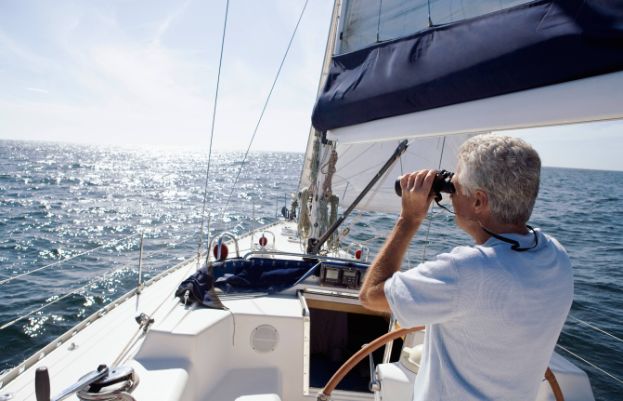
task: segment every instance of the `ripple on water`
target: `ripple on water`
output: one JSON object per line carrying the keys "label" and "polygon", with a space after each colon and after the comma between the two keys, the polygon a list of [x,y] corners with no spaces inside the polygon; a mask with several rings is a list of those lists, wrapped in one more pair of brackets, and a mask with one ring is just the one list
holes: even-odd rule
{"label": "ripple on water", "polygon": [[[145,255],[145,279],[152,277],[164,268],[195,253],[202,211],[206,162],[206,152],[149,151],[91,146],[0,141],[0,229],[0,277],[6,277],[69,258],[146,228]],[[541,190],[532,221],[546,232],[556,237],[569,251],[576,277],[576,296],[572,311],[584,320],[602,324],[605,329],[623,337],[623,306],[621,293],[623,275],[623,173],[602,172],[547,168],[543,170]],[[0,288],[0,322],[6,322],[65,293],[82,289],[32,317],[0,332],[0,370],[17,363],[111,300],[125,293],[136,284],[139,247],[135,237],[131,243],[126,242],[103,248],[58,267],[54,266],[30,277],[28,281],[16,280]],[[277,153],[251,154],[247,162],[240,164],[242,153],[216,153],[213,159],[210,188],[207,194],[212,233],[235,227],[236,234],[275,220],[275,215],[296,188],[304,155]],[[455,227],[452,215],[434,209],[425,231],[417,234],[408,256],[414,263],[470,241],[468,237]],[[621,372],[621,352],[607,336],[599,335],[569,320],[561,337],[562,345],[605,364],[606,371]],[[346,221],[351,233],[344,243],[363,242],[374,253],[382,244],[395,219],[393,215],[361,212]],[[587,368],[598,400],[616,399],[620,390]],[[241,166],[240,183],[229,204],[232,209],[220,216]]]}

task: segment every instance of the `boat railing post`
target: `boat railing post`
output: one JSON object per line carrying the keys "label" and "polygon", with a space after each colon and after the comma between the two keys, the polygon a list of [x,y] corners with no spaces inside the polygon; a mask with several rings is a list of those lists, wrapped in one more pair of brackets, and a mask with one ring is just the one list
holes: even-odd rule
{"label": "boat railing post", "polygon": [[138,274],[137,281],[136,296],[137,294],[136,303],[136,311],[138,312],[139,301],[139,297],[141,293],[143,288],[142,277],[143,257],[144,239],[144,231],[141,232],[140,243],[139,257]]}
{"label": "boat railing post", "polygon": [[250,245],[249,249],[253,250],[254,242],[255,228],[255,200],[254,198],[252,205],[252,209],[251,228],[251,232]]}

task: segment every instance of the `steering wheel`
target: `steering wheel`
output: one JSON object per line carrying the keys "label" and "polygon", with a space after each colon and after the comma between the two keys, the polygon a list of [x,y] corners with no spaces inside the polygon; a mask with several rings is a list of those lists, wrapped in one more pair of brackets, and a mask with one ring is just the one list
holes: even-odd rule
{"label": "steering wheel", "polygon": [[[329,401],[332,393],[335,388],[349,371],[368,355],[387,343],[407,334],[423,330],[425,326],[418,326],[411,328],[403,328],[386,333],[363,347],[347,360],[335,373],[317,396],[317,401]],[[548,366],[545,373],[545,378],[550,385],[556,401],[564,401],[564,396],[554,374]]]}

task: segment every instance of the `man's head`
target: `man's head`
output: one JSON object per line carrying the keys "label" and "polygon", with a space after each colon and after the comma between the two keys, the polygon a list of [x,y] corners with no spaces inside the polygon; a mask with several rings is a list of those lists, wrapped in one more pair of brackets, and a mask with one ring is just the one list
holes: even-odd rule
{"label": "man's head", "polygon": [[478,190],[486,194],[491,217],[502,224],[524,225],[529,219],[539,190],[540,172],[541,163],[537,152],[523,140],[506,136],[487,134],[473,137],[464,143],[459,150],[458,156],[457,177],[461,190],[468,196],[473,196]]}

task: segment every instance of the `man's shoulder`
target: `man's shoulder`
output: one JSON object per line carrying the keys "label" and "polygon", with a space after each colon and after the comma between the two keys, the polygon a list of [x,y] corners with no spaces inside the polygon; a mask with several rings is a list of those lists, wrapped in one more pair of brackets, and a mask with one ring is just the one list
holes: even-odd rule
{"label": "man's shoulder", "polygon": [[563,245],[555,238],[552,236],[543,232],[540,228],[536,228],[534,229],[542,240],[548,245],[563,253],[567,254],[567,252]]}
{"label": "man's shoulder", "polygon": [[438,254],[435,258],[419,265],[420,271],[424,271],[428,270],[435,271],[455,271],[459,276],[461,271],[468,269],[480,269],[484,268],[489,264],[490,258],[487,254],[486,250],[478,246],[458,246],[447,252]]}
{"label": "man's shoulder", "polygon": [[452,249],[449,253],[445,254],[450,258],[456,263],[460,263],[478,260],[487,259],[487,252],[486,248],[478,245],[472,246],[458,246]]}

